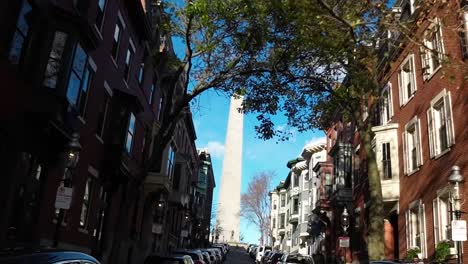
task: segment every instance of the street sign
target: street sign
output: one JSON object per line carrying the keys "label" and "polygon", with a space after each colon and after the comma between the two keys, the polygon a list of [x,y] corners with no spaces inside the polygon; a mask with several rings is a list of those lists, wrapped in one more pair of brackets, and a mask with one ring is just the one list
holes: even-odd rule
{"label": "street sign", "polygon": [[73,189],[68,187],[60,186],[59,186],[57,190],[56,198],[55,203],[55,208],[58,209],[64,209],[68,210],[70,208],[71,200],[72,202],[72,197]]}
{"label": "street sign", "polygon": [[346,236],[342,236],[344,237],[339,237],[339,246],[344,248],[348,248],[350,245],[350,238]]}
{"label": "street sign", "polygon": [[455,241],[466,241],[467,239],[467,224],[465,220],[452,220],[452,240]]}

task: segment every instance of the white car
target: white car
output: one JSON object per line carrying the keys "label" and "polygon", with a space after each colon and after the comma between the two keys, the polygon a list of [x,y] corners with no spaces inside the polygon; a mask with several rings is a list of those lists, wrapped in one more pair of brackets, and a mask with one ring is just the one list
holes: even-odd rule
{"label": "white car", "polygon": [[260,263],[261,261],[261,259],[266,250],[270,250],[273,249],[269,246],[259,246],[257,252],[255,260],[256,263]]}

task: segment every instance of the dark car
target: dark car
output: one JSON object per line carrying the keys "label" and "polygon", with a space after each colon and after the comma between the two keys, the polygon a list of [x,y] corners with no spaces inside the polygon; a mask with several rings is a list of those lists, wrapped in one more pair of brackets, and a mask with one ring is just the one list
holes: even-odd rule
{"label": "dark car", "polygon": [[280,263],[281,258],[283,255],[283,253],[279,252],[274,252],[269,258],[266,263],[269,264],[275,264]]}
{"label": "dark car", "polygon": [[195,264],[206,264],[204,261],[202,253],[200,250],[186,249],[178,249],[174,251],[173,250],[173,254],[183,255],[187,255],[191,257],[194,263]]}
{"label": "dark car", "polygon": [[31,250],[9,251],[0,252],[0,264],[54,264],[58,263],[63,264],[74,264],[78,263],[87,264],[99,264],[98,260],[91,256],[81,252],[73,251],[59,250],[51,249],[49,250]]}
{"label": "dark car", "polygon": [[194,263],[190,256],[186,255],[179,255],[167,256],[149,255],[145,260],[144,264],[192,264]]}

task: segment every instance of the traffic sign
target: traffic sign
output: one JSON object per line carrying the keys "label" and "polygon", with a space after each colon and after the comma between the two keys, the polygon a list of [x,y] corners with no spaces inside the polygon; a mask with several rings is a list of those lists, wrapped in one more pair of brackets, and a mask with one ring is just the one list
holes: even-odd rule
{"label": "traffic sign", "polygon": [[64,209],[68,210],[69,209],[71,204],[72,198],[73,189],[68,187],[60,186],[59,186],[57,190],[56,198],[55,203],[55,208],[58,209]]}
{"label": "traffic sign", "polygon": [[452,220],[452,240],[455,241],[466,241],[467,239],[467,224],[465,220]]}

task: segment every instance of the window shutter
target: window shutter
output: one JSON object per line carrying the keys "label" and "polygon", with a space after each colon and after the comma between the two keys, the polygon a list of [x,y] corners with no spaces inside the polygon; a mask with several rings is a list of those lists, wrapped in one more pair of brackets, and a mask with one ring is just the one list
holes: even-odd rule
{"label": "window shutter", "polygon": [[422,71],[423,79],[426,80],[427,80],[429,75],[428,72],[429,67],[429,63],[428,59],[429,57],[427,53],[428,51],[424,48],[426,47],[421,47],[420,50],[421,57]]}
{"label": "window shutter", "polygon": [[452,109],[451,98],[451,94],[449,90],[444,97],[444,104],[446,117],[447,135],[448,139],[447,137],[448,146],[455,144],[455,138]]}
{"label": "window shutter", "polygon": [[431,158],[435,156],[434,149],[434,130],[433,125],[432,110],[433,110],[431,106],[427,111],[427,115],[428,131],[428,136],[429,146],[430,156]]}
{"label": "window shutter", "polygon": [[410,210],[409,210],[405,212],[406,228],[406,235],[407,249],[411,248],[411,227],[410,214]]}
{"label": "window shutter", "polygon": [[436,246],[439,241],[440,241],[439,226],[439,205],[438,207],[439,202],[438,198],[437,198],[433,200],[433,213],[434,231],[434,240]]}
{"label": "window shutter", "polygon": [[400,106],[402,106],[404,101],[403,91],[402,86],[403,86],[401,72],[399,72],[398,75],[398,79],[399,95],[399,100]]}
{"label": "window shutter", "polygon": [[[390,110],[389,116],[392,117],[393,117],[394,112],[393,111],[393,101],[392,90],[392,86],[389,82],[388,87],[388,102],[387,102],[389,106],[389,112]],[[388,119],[387,121],[389,121]]]}
{"label": "window shutter", "polygon": [[407,156],[408,158],[407,151],[407,133],[405,132],[402,133],[402,137],[403,151],[403,162],[404,174],[408,174],[408,163]]}
{"label": "window shutter", "polygon": [[422,146],[421,141],[421,125],[419,117],[417,120],[416,126],[417,126],[415,130],[417,140],[416,144],[417,158],[417,165],[420,166],[423,164]]}
{"label": "window shutter", "polygon": [[[414,55],[411,55],[409,60],[410,72],[409,74],[411,75],[409,82],[411,83],[411,91],[413,95],[417,89],[416,83],[416,79],[415,64]],[[410,97],[410,95],[407,96]]]}
{"label": "window shutter", "polygon": [[426,227],[425,208],[425,204],[421,202],[420,206],[421,210],[421,218],[420,218],[422,222],[421,225],[421,253],[423,258],[427,257],[426,256],[426,249],[427,245],[426,238]]}

